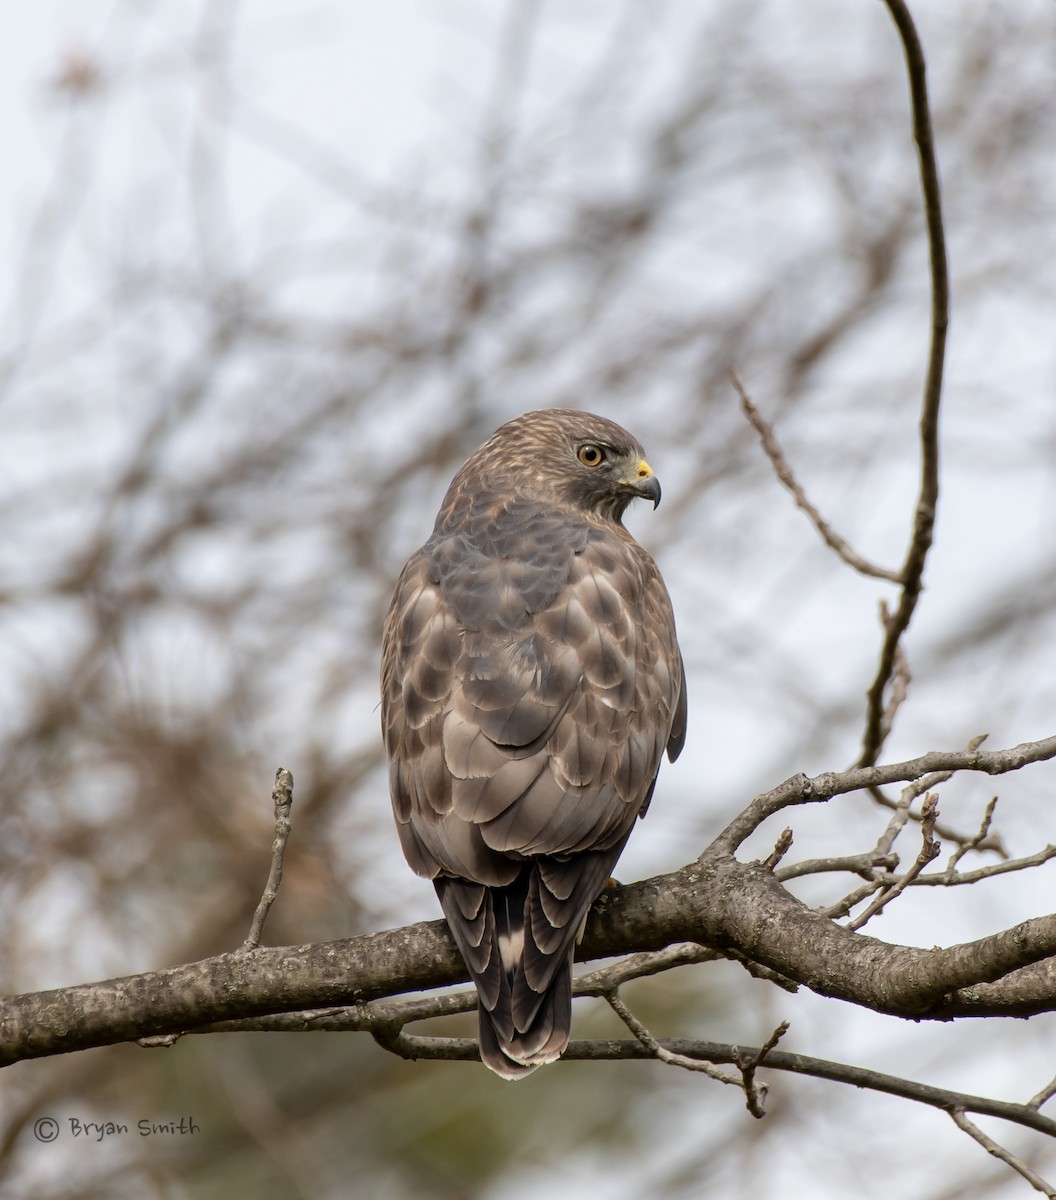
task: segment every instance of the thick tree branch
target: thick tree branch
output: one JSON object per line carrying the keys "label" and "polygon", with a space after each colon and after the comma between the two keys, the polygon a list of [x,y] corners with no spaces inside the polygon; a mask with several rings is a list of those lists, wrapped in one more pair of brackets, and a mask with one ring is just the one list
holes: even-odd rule
{"label": "thick tree branch", "polygon": [[[823,799],[877,783],[912,780],[937,770],[972,770],[996,774],[1056,755],[1056,737],[999,751],[935,753],[904,763],[794,779],[755,800],[698,861],[672,873],[607,892],[593,909],[581,949],[580,960],[662,950],[676,943],[696,943],[751,960],[819,993],[897,1016],[931,1020],[984,1015],[1024,1015],[1056,1009],[1056,916],[1042,916],[968,944],[929,950],[887,944],[838,926],[791,895],[765,866],[741,863],[731,856],[742,834],[784,806]],[[5,999],[0,1004],[0,1063],[178,1032],[221,1021],[359,1002],[465,981],[465,969],[443,922],[436,921],[351,939],[300,947],[259,948],[247,954],[238,952],[163,971]]]}

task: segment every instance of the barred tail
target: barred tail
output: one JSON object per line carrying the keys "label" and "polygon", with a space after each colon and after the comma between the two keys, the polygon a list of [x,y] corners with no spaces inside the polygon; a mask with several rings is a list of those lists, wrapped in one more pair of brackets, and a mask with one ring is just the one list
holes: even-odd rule
{"label": "barred tail", "polygon": [[492,1071],[506,1079],[521,1079],[541,1065],[557,1061],[568,1045],[571,1021],[571,973],[575,945],[590,908],[604,886],[623,844],[608,850],[581,854],[564,859],[541,857],[527,862],[512,884],[494,887],[443,876],[434,881],[447,921],[478,992],[481,1059]]}

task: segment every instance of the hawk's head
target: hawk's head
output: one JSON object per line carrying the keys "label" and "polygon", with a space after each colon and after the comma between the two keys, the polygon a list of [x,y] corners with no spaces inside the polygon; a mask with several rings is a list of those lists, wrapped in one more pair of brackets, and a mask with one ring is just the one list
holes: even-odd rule
{"label": "hawk's head", "polygon": [[552,504],[555,500],[618,522],[632,498],[648,499],[657,507],[662,491],[638,441],[622,427],[603,417],[575,410],[551,409],[527,412],[504,425],[469,459],[458,476],[472,477],[505,494],[533,495]]}

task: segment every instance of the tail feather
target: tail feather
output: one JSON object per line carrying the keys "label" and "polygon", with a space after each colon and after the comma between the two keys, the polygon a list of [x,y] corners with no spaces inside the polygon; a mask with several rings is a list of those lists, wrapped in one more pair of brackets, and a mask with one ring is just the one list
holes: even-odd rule
{"label": "tail feather", "polygon": [[434,883],[447,923],[478,992],[478,997],[488,1008],[493,1008],[499,1003],[502,992],[502,966],[495,942],[495,924],[492,912],[492,900],[490,888],[466,880],[438,877]]}
{"label": "tail feather", "polygon": [[623,845],[605,851],[578,855],[566,861],[543,858],[528,861],[512,884],[491,888],[462,879],[439,877],[434,881],[447,921],[478,992],[481,1060],[495,1073],[507,1079],[523,1078],[538,1066],[557,1060],[567,1047],[571,1027],[572,963],[575,947],[590,907],[600,894]]}
{"label": "tail feather", "polygon": [[527,1029],[508,1038],[499,1032],[494,1016],[482,1004],[478,1005],[481,1061],[495,1073],[506,1079],[522,1079],[540,1066],[556,1061],[567,1047],[571,1021],[571,960],[567,969],[559,974],[552,987],[539,1001],[534,1019]]}

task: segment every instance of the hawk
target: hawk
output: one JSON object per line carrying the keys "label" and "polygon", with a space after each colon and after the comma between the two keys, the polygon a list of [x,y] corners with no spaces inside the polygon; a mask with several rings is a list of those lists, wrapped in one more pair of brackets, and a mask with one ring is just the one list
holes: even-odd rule
{"label": "hawk", "polygon": [[393,806],[403,852],[414,871],[433,880],[445,917],[478,993],[481,1059],[496,1074],[514,1080],[559,1057],[570,1039],[572,956],[589,910],[606,884],[636,821],[649,805],[664,750],[673,762],[685,741],[686,691],[670,598],[655,562],[622,525],[622,514],[636,496],[659,504],[661,489],[638,441],[614,422],[585,412],[553,409],[526,413],[504,425],[457,471],[428,540],[410,559],[399,577],[383,629],[382,720]]}

